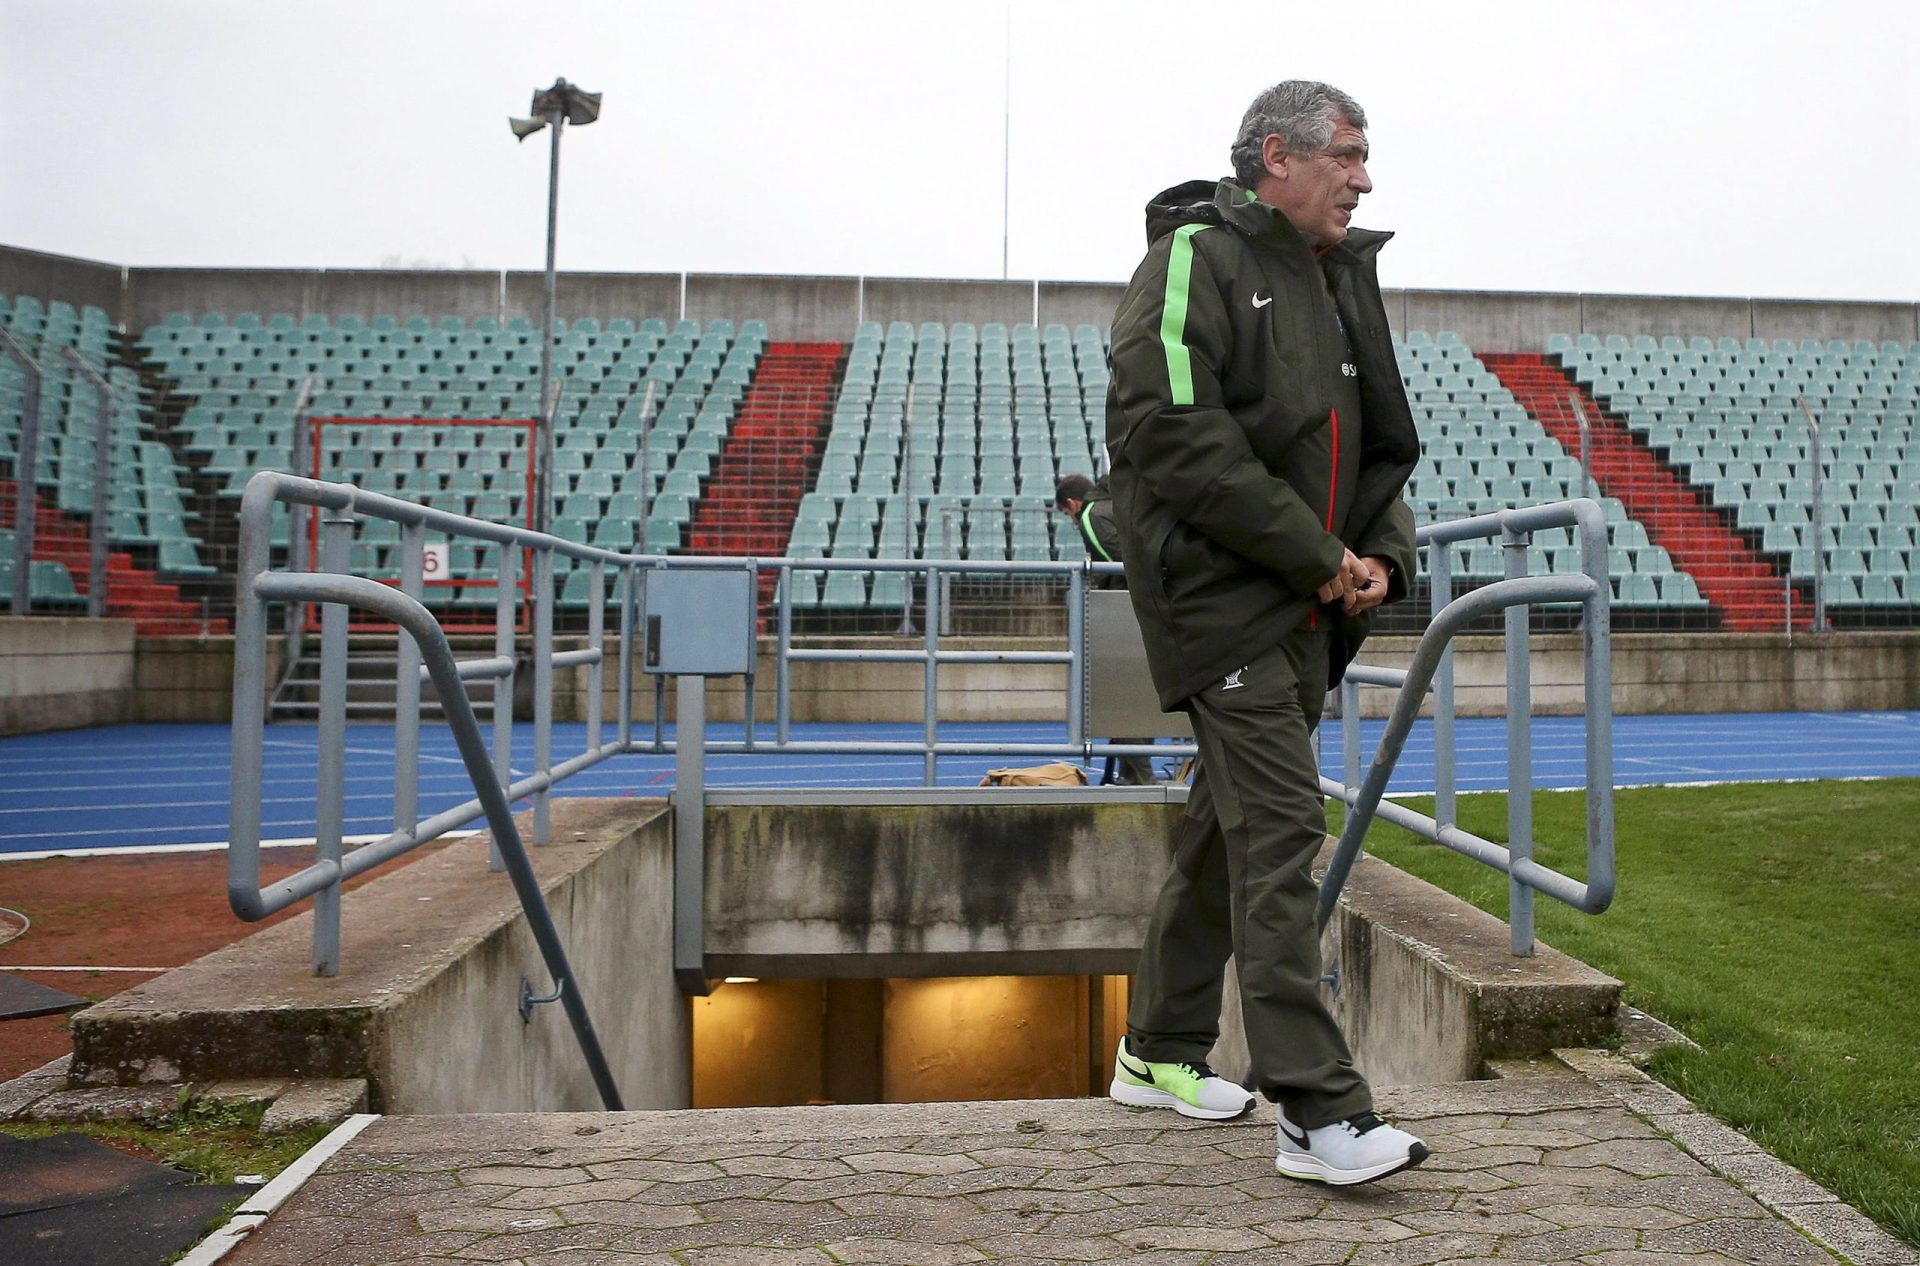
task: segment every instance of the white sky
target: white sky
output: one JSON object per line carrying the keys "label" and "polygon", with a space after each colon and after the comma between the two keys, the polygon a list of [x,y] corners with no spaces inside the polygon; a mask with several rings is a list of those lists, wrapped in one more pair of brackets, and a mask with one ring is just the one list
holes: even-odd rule
{"label": "white sky", "polygon": [[1370,114],[1375,185],[1356,222],[1399,232],[1381,272],[1396,287],[1920,300],[1920,4],[1910,0],[1735,3],[1446,0],[1358,5],[1035,0],[1014,3],[1009,59],[1005,3],[545,0],[0,0],[0,243],[127,264],[370,267],[389,262],[538,269],[543,262],[547,140],[515,144],[504,121],[558,75],[606,96],[601,120],[564,141],[559,260],[562,270],[709,271],[975,277],[1002,276],[1003,72],[1011,66],[1007,269],[1014,278],[1124,280],[1141,254],[1143,203],[1182,179],[1225,175],[1232,132],[1252,95],[1282,77],[1324,78],[1354,95]]}

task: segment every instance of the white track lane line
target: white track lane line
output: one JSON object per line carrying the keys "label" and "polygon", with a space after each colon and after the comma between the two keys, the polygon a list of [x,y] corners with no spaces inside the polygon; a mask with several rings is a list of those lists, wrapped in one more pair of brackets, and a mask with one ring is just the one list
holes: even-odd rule
{"label": "white track lane line", "polygon": [[97,965],[91,966],[63,966],[0,964],[0,971],[15,972],[66,973],[128,973],[161,974],[175,969],[170,967],[114,966]]}
{"label": "white track lane line", "polygon": [[[226,840],[167,844],[64,848],[31,852],[0,852],[0,862],[42,860],[57,858],[103,857],[223,851],[231,847]],[[311,847],[316,842],[311,838],[282,838],[261,841],[261,848]],[[343,843],[348,846],[363,846],[386,838],[386,834],[360,834],[343,837]],[[454,829],[435,837],[436,841],[465,838],[480,833],[474,830]]]}

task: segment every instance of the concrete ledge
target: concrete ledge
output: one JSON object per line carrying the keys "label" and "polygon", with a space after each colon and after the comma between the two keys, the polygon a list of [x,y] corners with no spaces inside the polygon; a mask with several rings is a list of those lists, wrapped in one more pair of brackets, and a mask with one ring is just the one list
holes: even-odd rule
{"label": "concrete ledge", "polygon": [[[375,1103],[387,1111],[423,1112],[484,1109],[570,1110],[598,1105],[585,1065],[560,1007],[542,1007],[524,1024],[516,1008],[523,976],[545,991],[549,981],[507,877],[487,870],[488,837],[484,833],[436,851],[351,893],[343,903],[343,971],[329,980],[311,974],[310,911],[94,1006],[73,1019],[75,1052],[68,1076],[75,1087],[212,1081],[239,1078],[367,1080]],[[690,1016],[669,975],[671,830],[661,801],[559,800],[553,804],[553,844],[531,850],[544,893],[629,1106],[684,1106],[688,1101]]]}
{"label": "concrete ledge", "polygon": [[[1119,796],[1081,791],[826,793],[800,797],[730,794],[707,811],[706,973],[781,978],[1090,973],[1129,974],[1168,866],[1183,807],[1167,788],[1143,788]],[[1435,887],[1373,859],[1363,859],[1351,876],[1324,950],[1342,974],[1335,1007],[1365,1072],[1378,1084],[1435,1083],[1482,1077],[1487,1061],[1612,1040],[1618,1032],[1620,983],[1542,944],[1531,959],[1511,956],[1505,924]],[[1236,991],[1229,987],[1214,1063],[1226,1076],[1241,1076],[1247,1065]]]}
{"label": "concrete ledge", "polygon": [[0,616],[0,736],[123,723],[134,718],[132,706],[135,671],[135,628],[132,620]]}
{"label": "concrete ledge", "polygon": [[1534,1056],[1557,1048],[1600,1045],[1618,1033],[1621,983],[1541,942],[1530,959],[1511,955],[1507,924],[1428,883],[1372,858],[1364,858],[1355,868],[1342,895],[1341,910],[1325,941],[1327,958],[1339,961],[1340,985],[1334,1008],[1368,1077],[1383,1085],[1480,1078],[1488,1060]]}
{"label": "concrete ledge", "polygon": [[822,977],[1095,973],[1123,974],[1133,969],[1146,919],[1166,870],[1181,809],[1157,788],[1126,797],[1055,791],[947,795],[856,804],[815,797],[799,803],[717,804],[706,812],[706,960],[708,976]]}

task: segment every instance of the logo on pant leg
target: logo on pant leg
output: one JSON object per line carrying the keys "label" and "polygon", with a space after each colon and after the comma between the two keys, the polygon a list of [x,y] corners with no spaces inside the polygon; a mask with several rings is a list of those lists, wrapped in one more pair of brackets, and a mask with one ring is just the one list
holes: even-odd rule
{"label": "logo on pant leg", "polygon": [[1242,688],[1246,684],[1240,679],[1250,665],[1230,673],[1224,680],[1221,689],[1227,691]]}

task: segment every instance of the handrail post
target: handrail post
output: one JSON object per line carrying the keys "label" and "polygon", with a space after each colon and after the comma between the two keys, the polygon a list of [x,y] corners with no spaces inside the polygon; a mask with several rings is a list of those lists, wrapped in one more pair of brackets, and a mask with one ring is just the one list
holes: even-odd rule
{"label": "handrail post", "polygon": [[[926,750],[923,760],[924,786],[937,786],[937,756],[934,749],[938,739],[938,682],[939,616],[941,607],[939,589],[940,569],[936,563],[929,562],[925,583],[926,590],[924,620],[925,671],[923,704],[924,712],[924,739]],[[911,594],[911,582],[907,587]]]}
{"label": "handrail post", "polygon": [[1073,657],[1069,665],[1068,702],[1068,742],[1078,746],[1086,742],[1087,697],[1086,642],[1087,562],[1069,573],[1069,586],[1067,600],[1068,626],[1068,645]]}
{"label": "handrail post", "polygon": [[760,569],[758,560],[749,559],[747,565],[748,577],[748,621],[750,648],[744,682],[742,719],[744,749],[749,752],[756,749],[756,688],[759,639],[758,634],[759,620],[758,581]]}
{"label": "handrail post", "polygon": [[603,561],[595,558],[589,567],[588,649],[602,653],[589,663],[586,708],[586,749],[596,752],[601,746],[603,701],[602,696],[605,629],[605,574]]}
{"label": "handrail post", "polygon": [[784,745],[789,741],[791,719],[789,650],[792,636],[792,569],[789,563],[780,567],[777,585],[777,632],[775,648],[776,705],[776,745]]}
{"label": "handrail post", "polygon": [[[534,638],[533,657],[534,770],[537,775],[549,776],[551,772],[553,662],[554,555],[550,546],[536,549],[534,560],[533,593]],[[550,787],[542,786],[534,793],[531,843],[537,847],[550,843]]]}
{"label": "handrail post", "polygon": [[[336,866],[336,874],[327,886],[314,895],[313,971],[320,977],[337,976],[340,958],[341,881],[337,868],[341,859],[344,816],[345,716],[348,650],[348,609],[343,603],[333,602],[322,606],[321,682],[319,699],[315,860]],[[325,510],[321,518],[321,571],[341,576],[349,572],[351,540],[355,518],[350,508]]]}
{"label": "handrail post", "polygon": [[[1509,872],[1509,919],[1511,952],[1517,956],[1532,956],[1534,948],[1534,892],[1519,876],[1520,863],[1531,860],[1533,852],[1530,667],[1530,609],[1522,604],[1505,609],[1506,695],[1508,762],[1508,849],[1513,865]],[[1503,526],[1502,539],[1505,578],[1522,579],[1528,575],[1528,535]]]}
{"label": "handrail post", "polygon": [[24,378],[20,429],[13,464],[14,502],[14,550],[10,600],[11,615],[22,616],[29,614],[31,602],[31,564],[37,513],[39,427],[42,374],[38,364],[13,338],[7,330],[0,328],[0,351],[6,352],[21,368]]}
{"label": "handrail post", "polygon": [[[1456,786],[1454,663],[1452,644],[1450,640],[1441,656],[1437,670],[1434,697],[1435,773],[1435,820],[1443,829],[1457,823]],[[1430,608],[1435,616],[1452,601],[1452,548],[1449,543],[1435,541],[1429,546]]]}
{"label": "handrail post", "polygon": [[1339,688],[1342,727],[1344,800],[1349,804],[1361,781],[1361,708],[1359,683],[1344,675]]}
{"label": "handrail post", "polygon": [[1598,508],[1593,506],[1582,529],[1582,570],[1596,585],[1584,604],[1582,625],[1585,689],[1587,875],[1589,886],[1606,886],[1605,898],[1610,902],[1614,873],[1614,836],[1611,655],[1610,628],[1611,597],[1606,530]]}
{"label": "handrail post", "polygon": [[[517,568],[521,552],[520,545],[501,543],[496,569],[495,655],[512,663],[515,656],[515,612],[517,588]],[[495,775],[503,788],[512,784],[512,735],[516,673],[512,669],[495,680],[493,695],[493,731],[492,758]],[[497,872],[505,868],[505,860],[496,838],[489,851],[489,869]]]}
{"label": "handrail post", "polygon": [[689,996],[704,996],[709,992],[704,969],[704,817],[705,677],[684,674],[676,679],[676,776],[672,799],[675,823],[673,886],[673,970],[681,992]]}
{"label": "handrail post", "polygon": [[[420,653],[413,639],[402,630],[396,629],[396,676],[394,829],[407,830],[417,823],[420,725]],[[401,572],[401,592],[419,602],[424,595],[424,531],[419,523],[402,524],[400,534]]]}
{"label": "handrail post", "polygon": [[634,612],[636,571],[632,564],[622,564],[618,585],[620,633],[618,672],[617,737],[623,751],[631,746],[634,633],[635,629]]}

